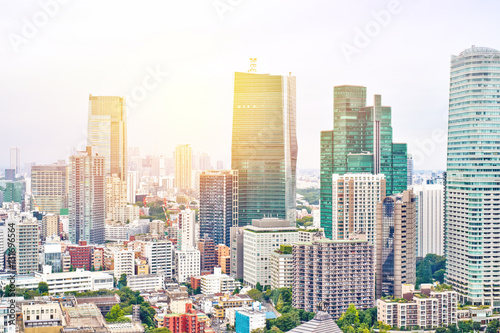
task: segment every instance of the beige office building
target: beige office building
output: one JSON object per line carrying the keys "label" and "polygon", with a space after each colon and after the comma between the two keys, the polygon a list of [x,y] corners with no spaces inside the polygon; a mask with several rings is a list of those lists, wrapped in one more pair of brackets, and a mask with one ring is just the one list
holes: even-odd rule
{"label": "beige office building", "polygon": [[33,204],[32,208],[38,208],[39,211],[55,214],[59,214],[61,209],[67,207],[68,177],[67,166],[51,165],[42,165],[38,166],[32,166],[31,171],[31,186],[33,197]]}
{"label": "beige office building", "polygon": [[183,145],[177,145],[175,152],[175,183],[177,188],[184,189],[189,189],[193,188],[192,175],[192,150],[191,145],[185,144]]}

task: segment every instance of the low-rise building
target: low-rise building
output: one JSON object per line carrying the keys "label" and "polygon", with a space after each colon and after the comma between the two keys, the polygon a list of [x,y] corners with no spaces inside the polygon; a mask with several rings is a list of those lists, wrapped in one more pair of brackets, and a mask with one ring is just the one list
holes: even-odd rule
{"label": "low-rise building", "polygon": [[61,306],[59,302],[55,302],[51,303],[29,304],[22,304],[21,308],[24,333],[36,333],[40,332],[55,333],[59,333],[63,326],[66,326],[66,321]]}
{"label": "low-rise building", "polygon": [[163,317],[164,320],[163,327],[167,328],[173,333],[205,333],[205,322],[199,319],[196,311],[192,309],[192,304],[186,304],[184,313],[175,313],[165,314]]}
{"label": "low-rise building", "polygon": [[249,310],[240,310],[235,312],[235,329],[236,333],[250,333],[254,330],[266,328],[266,316],[265,312]]}
{"label": "low-rise building", "polygon": [[241,307],[250,307],[254,301],[252,298],[247,295],[237,294],[239,295],[231,295],[221,296],[219,299],[218,304],[214,307],[213,311],[216,318],[223,319],[225,316],[225,311],[230,308]]}
{"label": "low-rise building", "polygon": [[233,278],[225,274],[222,274],[220,267],[214,267],[214,274],[205,275],[201,276],[201,292],[205,295],[219,293],[231,293],[240,286],[240,283]]}
{"label": "low-rise building", "polygon": [[156,291],[164,289],[164,276],[159,274],[145,274],[141,275],[127,276],[127,286],[134,291]]}
{"label": "low-rise building", "polygon": [[421,284],[421,291],[415,291],[412,285],[403,285],[403,294],[404,298],[397,298],[387,297],[377,300],[377,320],[393,327],[407,328],[408,327],[419,327],[423,329],[430,329],[440,327],[445,327],[451,324],[456,324],[458,319],[457,314],[458,299],[457,292],[446,286],[440,285],[436,287],[432,287],[428,284]]}
{"label": "low-rise building", "polygon": [[291,245],[281,245],[280,249],[276,250],[271,254],[270,259],[271,281],[271,286],[273,289],[282,288],[289,288],[292,286],[293,278],[293,258],[292,249],[293,249]]}

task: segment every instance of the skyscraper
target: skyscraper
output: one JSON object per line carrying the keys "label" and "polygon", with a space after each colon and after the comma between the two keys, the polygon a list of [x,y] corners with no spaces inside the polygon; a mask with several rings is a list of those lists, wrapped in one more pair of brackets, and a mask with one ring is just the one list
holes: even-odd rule
{"label": "skyscraper", "polygon": [[68,170],[67,166],[51,165],[41,165],[31,167],[31,186],[34,204],[40,211],[44,211],[48,213],[59,214],[61,209],[68,207],[67,201],[68,187]]}
{"label": "skyscraper", "polygon": [[192,150],[191,145],[185,144],[183,145],[177,145],[175,152],[175,177],[176,187],[182,189],[189,189],[193,188],[192,177]]}
{"label": "skyscraper", "polygon": [[102,156],[96,156],[92,151],[91,147],[87,147],[87,151],[70,157],[69,176],[69,193],[68,197],[69,209],[69,238],[71,242],[75,244],[81,241],[86,241],[91,244],[103,244],[105,232],[104,228],[105,212],[105,172],[104,168],[106,159]]}
{"label": "skyscraper", "polygon": [[376,266],[376,297],[379,298],[383,296],[392,296],[399,298],[403,297],[402,292],[402,284],[415,284],[416,280],[416,209],[415,196],[411,190],[407,190],[402,193],[386,197],[377,205]]}
{"label": "skyscraper", "polygon": [[405,143],[392,143],[391,108],[386,106],[382,106],[380,95],[374,95],[374,106],[366,106],[366,88],[361,86],[336,86],[334,90],[334,131],[322,131],[321,136],[321,162],[320,179],[321,187],[320,192],[321,226],[325,228],[325,234],[329,239],[333,236],[327,229],[332,220],[332,198],[331,194],[332,182],[332,174],[342,175],[349,172],[358,173],[384,174],[386,182],[386,193],[389,195],[407,190],[407,148]]}
{"label": "skyscraper", "polygon": [[11,147],[10,150],[10,169],[16,170],[15,171],[15,173],[18,174],[20,173],[20,148],[18,147]]}
{"label": "skyscraper", "polygon": [[125,101],[122,97],[114,96],[95,96],[89,95],[88,135],[88,146],[92,147],[94,152],[105,158],[105,175],[108,176],[116,173],[122,181],[126,182],[127,178],[127,125],[126,118]]}
{"label": "skyscraper", "polygon": [[413,183],[414,166],[414,162],[411,154],[408,154],[407,157],[407,186],[411,186]]}
{"label": "skyscraper", "polygon": [[498,290],[500,283],[500,238],[497,233],[500,220],[497,208],[500,201],[500,189],[499,185],[500,173],[500,136],[499,132],[500,112],[500,52],[492,48],[474,46],[451,58],[450,79],[446,189],[445,200],[446,207],[445,232],[446,282],[452,285],[460,294],[461,301],[468,301],[474,304],[490,305],[496,308],[500,308],[500,294]]}
{"label": "skyscraper", "polygon": [[296,165],[298,149],[296,135],[296,101],[295,76],[288,76],[248,73],[235,73],[234,90],[232,145],[232,169],[238,171],[239,181],[239,196],[238,217],[240,226],[250,225],[253,219],[261,219],[265,217],[275,217],[289,220],[293,225],[295,220],[296,194]]}
{"label": "skyscraper", "polygon": [[200,177],[200,207],[199,211],[200,231],[200,239],[206,235],[215,241],[215,245],[224,244],[230,247],[230,228],[238,225],[238,172],[233,170],[221,171],[208,170],[202,173]]}

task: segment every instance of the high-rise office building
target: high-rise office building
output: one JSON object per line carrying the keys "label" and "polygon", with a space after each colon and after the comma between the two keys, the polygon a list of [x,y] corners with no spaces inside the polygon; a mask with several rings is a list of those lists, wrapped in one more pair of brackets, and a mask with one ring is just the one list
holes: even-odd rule
{"label": "high-rise office building", "polygon": [[230,228],[238,225],[238,172],[234,170],[220,171],[209,170],[204,172],[200,175],[200,207],[199,211],[200,231],[200,239],[206,235],[214,241],[216,245],[223,244],[230,247]]}
{"label": "high-rise office building", "polygon": [[415,196],[411,190],[407,190],[402,193],[386,197],[377,206],[376,263],[376,294],[377,298],[384,296],[393,296],[397,298],[403,297],[402,290],[402,284],[415,284],[416,280],[416,207]]}
{"label": "high-rise office building", "polygon": [[131,204],[135,204],[136,200],[135,197],[137,190],[137,186],[138,180],[137,182],[138,172],[136,171],[129,171],[128,173],[127,188],[127,202]]}
{"label": "high-rise office building", "polygon": [[11,147],[10,150],[10,169],[11,169],[15,170],[15,174],[19,174],[20,172],[20,148],[18,147]]}
{"label": "high-rise office building", "polygon": [[193,188],[192,175],[192,150],[191,145],[185,144],[183,145],[178,145],[175,150],[175,177],[176,187],[180,189],[189,189]]}
{"label": "high-rise office building", "polygon": [[332,177],[332,222],[328,229],[332,235],[332,239],[345,240],[349,239],[352,234],[365,234],[369,243],[375,246],[376,242],[376,209],[377,205],[385,196],[385,175],[374,175],[366,173],[358,174],[347,173],[343,175],[337,175],[335,173]]}
{"label": "high-rise office building", "polygon": [[437,184],[427,185],[415,185],[411,187],[416,197],[417,229],[417,256],[424,257],[430,253],[432,254],[443,255],[444,237],[443,235],[444,231],[444,203],[443,199],[444,195],[444,189],[443,185]]}
{"label": "high-rise office building", "polygon": [[128,165],[127,154],[127,127],[125,103],[124,98],[116,96],[95,96],[89,95],[88,135],[88,146],[92,147],[94,152],[105,158],[105,175],[109,176],[115,173],[122,181],[126,182]]}
{"label": "high-rise office building", "polygon": [[68,197],[69,213],[69,238],[71,242],[75,244],[82,240],[92,244],[103,244],[105,232],[104,226],[105,214],[105,201],[106,197],[105,184],[105,157],[93,154],[91,147],[87,147],[87,151],[70,157],[69,174],[69,193]]}
{"label": "high-rise office building", "polygon": [[414,163],[413,158],[411,154],[408,154],[407,161],[407,185],[408,187],[412,185],[413,183],[414,165]]}
{"label": "high-rise office building", "polygon": [[239,181],[239,194],[238,219],[240,226],[250,225],[253,219],[261,219],[265,217],[275,217],[289,220],[292,225],[295,220],[296,194],[296,166],[298,149],[296,135],[296,76],[286,76],[250,73],[235,73],[232,140],[232,169],[238,171]]}
{"label": "high-rise office building", "polygon": [[31,186],[33,198],[33,204],[41,211],[54,214],[59,214],[61,209],[68,207],[67,199],[68,191],[68,170],[67,166],[51,165],[41,165],[31,167]]}
{"label": "high-rise office building", "polygon": [[393,142],[391,120],[391,107],[382,106],[380,95],[374,95],[374,106],[366,106],[366,88],[359,86],[336,86],[334,90],[334,131],[321,131],[321,149],[320,192],[321,226],[325,228],[325,234],[328,238],[332,238],[332,234],[327,228],[332,222],[332,174],[360,173],[385,174],[386,190],[388,195],[401,192],[407,189],[407,149],[406,144]]}
{"label": "high-rise office building", "polygon": [[356,309],[367,309],[375,306],[375,270],[374,247],[366,239],[336,240],[323,239],[310,242],[297,243],[293,245],[293,271],[292,294],[292,304],[294,308],[301,309],[311,312],[316,312],[318,305],[322,305],[323,309],[337,319],[344,313],[351,304],[355,305]]}
{"label": "high-rise office building", "polygon": [[500,283],[500,238],[497,233],[500,220],[497,208],[500,201],[500,189],[499,185],[500,170],[498,166],[500,162],[500,135],[498,129],[500,118],[500,52],[492,48],[474,46],[451,58],[450,79],[446,186],[445,246],[446,266],[446,281],[458,292],[461,301],[468,301],[474,304],[483,304],[500,308],[500,294],[498,290]]}
{"label": "high-rise office building", "polygon": [[213,274],[214,272],[214,267],[218,266],[217,258],[214,241],[207,236],[199,239],[198,245],[198,249],[200,252],[200,268],[202,273],[206,273]]}
{"label": "high-rise office building", "polygon": [[178,250],[184,251],[196,248],[196,240],[198,239],[198,235],[196,235],[196,210],[186,209],[180,212],[178,216],[178,229],[177,246]]}

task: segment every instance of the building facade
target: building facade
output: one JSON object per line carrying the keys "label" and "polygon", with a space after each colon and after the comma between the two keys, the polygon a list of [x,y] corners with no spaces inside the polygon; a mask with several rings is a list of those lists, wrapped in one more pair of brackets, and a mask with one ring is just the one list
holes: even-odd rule
{"label": "building facade", "polygon": [[87,151],[70,157],[69,188],[69,194],[68,198],[69,206],[69,238],[72,243],[75,244],[82,240],[92,244],[103,244],[105,232],[104,228],[105,210],[105,161],[104,157],[95,155],[90,147],[87,147]]}
{"label": "building facade", "polygon": [[59,214],[61,209],[68,207],[67,197],[68,193],[68,170],[67,166],[51,165],[43,165],[39,166],[32,166],[31,171],[31,188],[33,197],[34,205],[41,211],[54,214]]}
{"label": "building facade", "polygon": [[354,304],[358,310],[364,310],[375,306],[375,259],[374,246],[365,240],[334,240],[325,239],[307,243],[293,244],[293,265],[292,306],[296,308],[311,312],[316,312],[318,304],[322,304],[324,310],[337,319],[346,311],[350,304]]}
{"label": "building facade", "polygon": [[407,190],[400,194],[389,196],[385,198],[377,206],[376,270],[377,299],[383,296],[393,296],[396,298],[402,298],[402,284],[415,284],[416,280],[416,209],[415,196],[411,190]]}
{"label": "building facade", "polygon": [[407,189],[407,144],[393,143],[391,120],[391,107],[382,106],[380,95],[374,95],[374,106],[366,106],[366,87],[356,86],[336,86],[334,90],[334,131],[321,131],[320,199],[321,225],[325,230],[326,237],[333,238],[333,232],[331,228],[332,214],[332,174],[360,173],[385,174],[386,190],[387,195],[400,192]]}
{"label": "building facade", "polygon": [[231,169],[238,171],[239,182],[238,187],[238,220],[239,226],[251,225],[253,219],[261,219],[265,217],[274,217],[295,221],[296,193],[296,165],[298,148],[296,136],[296,78],[292,76],[286,76],[250,73],[235,73],[232,139],[232,152]]}
{"label": "building facade", "polygon": [[238,225],[238,172],[234,170],[220,171],[209,170],[203,172],[200,176],[200,207],[199,211],[200,227],[200,239],[206,235],[215,241],[216,245],[221,244],[230,245],[230,228]]}
{"label": "building facade", "polygon": [[496,206],[500,199],[500,189],[497,183],[500,172],[497,165],[500,163],[498,125],[500,118],[500,97],[497,90],[500,83],[500,52],[492,48],[474,46],[451,58],[450,85],[446,190],[445,242],[446,270],[446,282],[459,292],[462,301],[468,301],[475,305],[482,304],[500,308],[500,294],[497,289],[500,278],[500,255],[497,250],[500,246],[500,238],[496,236],[498,224],[500,220]]}
{"label": "building facade", "polygon": [[430,185],[419,185],[411,186],[416,198],[417,228],[417,256],[424,257],[430,253],[432,254],[443,255],[444,241],[444,186],[439,184],[432,184]]}
{"label": "building facade", "polygon": [[192,172],[192,149],[190,145],[186,144],[184,145],[178,145],[175,150],[175,177],[176,187],[180,189],[193,189]]}

